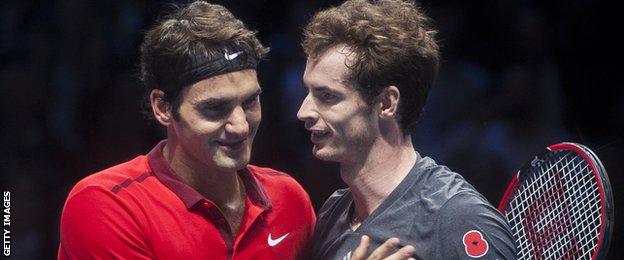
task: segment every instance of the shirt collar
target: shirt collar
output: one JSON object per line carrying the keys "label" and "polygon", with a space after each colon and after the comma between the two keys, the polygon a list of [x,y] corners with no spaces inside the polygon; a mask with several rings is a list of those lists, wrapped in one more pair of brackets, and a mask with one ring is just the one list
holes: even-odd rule
{"label": "shirt collar", "polygon": [[[148,163],[157,178],[180,198],[188,209],[192,208],[196,204],[201,201],[206,200],[210,201],[194,189],[182,181],[169,166],[162,152],[167,140],[161,140],[148,154]],[[252,202],[262,208],[267,209],[271,208],[271,204],[263,187],[251,172],[249,166],[237,172],[243,182],[247,196],[249,196]]]}

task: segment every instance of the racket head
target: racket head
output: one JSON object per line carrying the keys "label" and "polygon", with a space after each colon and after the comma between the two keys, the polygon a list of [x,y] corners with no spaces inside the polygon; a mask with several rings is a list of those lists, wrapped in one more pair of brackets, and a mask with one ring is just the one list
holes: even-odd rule
{"label": "racket head", "polygon": [[[594,259],[602,259],[606,257],[614,223],[612,191],[606,171],[598,157],[588,148],[580,144],[572,143],[562,143],[549,146],[524,165],[513,178],[509,184],[498,207],[508,221],[518,248],[518,259],[563,259],[567,258]],[[558,245],[548,245],[553,242]]]}

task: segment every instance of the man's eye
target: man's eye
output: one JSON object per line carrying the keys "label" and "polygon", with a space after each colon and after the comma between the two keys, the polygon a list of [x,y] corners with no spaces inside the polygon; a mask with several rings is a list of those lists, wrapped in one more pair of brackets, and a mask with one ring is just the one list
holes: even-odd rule
{"label": "man's eye", "polygon": [[337,96],[328,92],[322,92],[320,95],[321,100],[326,101],[324,102],[329,102],[334,101],[337,97]]}
{"label": "man's eye", "polygon": [[221,115],[225,113],[227,109],[225,105],[221,104],[220,105],[208,106],[202,108],[201,110],[202,114],[206,116],[213,117]]}
{"label": "man's eye", "polygon": [[251,107],[256,104],[257,100],[258,102],[258,97],[255,97],[247,100],[243,103],[243,107],[247,108]]}

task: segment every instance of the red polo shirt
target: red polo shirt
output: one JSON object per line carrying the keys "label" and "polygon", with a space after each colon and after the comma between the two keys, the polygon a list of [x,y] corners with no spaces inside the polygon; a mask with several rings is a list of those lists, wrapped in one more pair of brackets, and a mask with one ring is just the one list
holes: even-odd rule
{"label": "red polo shirt", "polygon": [[61,241],[58,253],[58,259],[292,259],[301,258],[313,234],[315,217],[308,195],[296,181],[284,173],[268,168],[262,168],[250,165],[239,173],[246,190],[246,208],[238,234],[232,235],[220,209],[212,202],[181,181],[169,167],[162,155],[163,140],[146,156],[140,156],[130,161],[91,175],[80,181],[71,191],[64,206],[61,221]]}

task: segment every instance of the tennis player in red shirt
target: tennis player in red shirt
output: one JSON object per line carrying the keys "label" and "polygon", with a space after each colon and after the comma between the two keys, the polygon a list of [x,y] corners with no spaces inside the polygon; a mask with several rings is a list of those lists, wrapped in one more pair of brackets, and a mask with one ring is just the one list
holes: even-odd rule
{"label": "tennis player in red shirt", "polygon": [[141,47],[141,77],[147,88],[154,119],[166,128],[167,139],[160,142],[147,154],[89,176],[77,183],[66,200],[61,219],[61,241],[58,253],[58,259],[292,259],[302,257],[314,230],[315,216],[308,195],[294,179],[279,171],[248,165],[254,137],[261,119],[260,95],[261,91],[256,74],[256,66],[268,51],[245,25],[222,6],[200,2],[194,2],[179,9],[163,19],[147,32]]}

